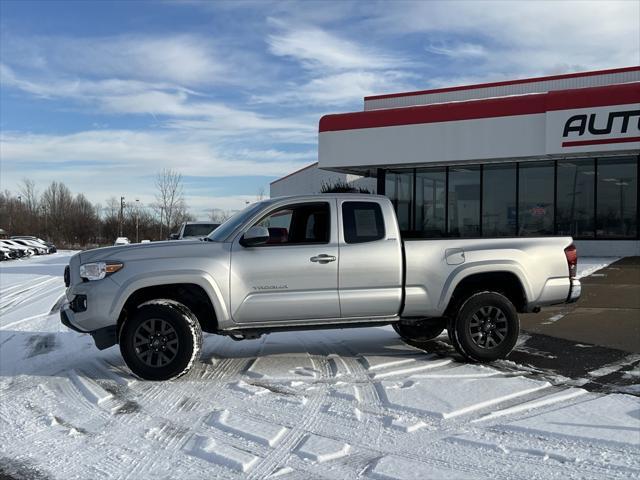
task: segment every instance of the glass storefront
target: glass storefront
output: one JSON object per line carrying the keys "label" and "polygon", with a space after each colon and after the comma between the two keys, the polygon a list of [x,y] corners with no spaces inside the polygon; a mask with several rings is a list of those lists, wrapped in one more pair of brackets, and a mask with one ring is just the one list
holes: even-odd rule
{"label": "glass storefront", "polygon": [[449,236],[456,237],[475,237],[480,236],[480,187],[481,183],[480,178],[481,170],[481,166],[472,166],[468,167],[450,167],[449,171],[448,194],[448,230]]}
{"label": "glass storefront", "polygon": [[637,203],[638,197],[637,193],[638,185],[638,162],[633,158],[613,158],[597,159],[597,188],[596,201],[597,207],[596,238],[635,238],[638,233],[637,224],[638,212]]}
{"label": "glass storefront", "polygon": [[415,230],[423,232],[425,236],[435,237],[444,236],[446,233],[446,226],[445,222],[446,216],[446,168],[433,168],[431,169],[418,169],[415,174],[416,188],[416,213]]}
{"label": "glass storefront", "polygon": [[517,176],[515,163],[508,164],[483,165],[482,225],[483,235],[492,237],[509,236],[515,236],[517,223],[516,186]]}
{"label": "glass storefront", "polygon": [[595,159],[580,159],[576,160],[563,160],[557,162],[557,198],[556,205],[557,211],[556,226],[558,235],[569,235],[584,238],[593,238],[595,233],[594,229],[595,221],[595,185],[594,181],[595,171]]}
{"label": "glass storefront", "polygon": [[554,231],[554,162],[532,162],[519,164],[518,192],[518,236],[538,236],[553,235]]}
{"label": "glass storefront", "polygon": [[390,170],[382,171],[384,189],[383,193],[394,202],[403,235],[412,238],[534,236],[565,235],[580,239],[638,239],[638,156],[621,156],[619,157],[567,159],[555,161],[542,161]]}

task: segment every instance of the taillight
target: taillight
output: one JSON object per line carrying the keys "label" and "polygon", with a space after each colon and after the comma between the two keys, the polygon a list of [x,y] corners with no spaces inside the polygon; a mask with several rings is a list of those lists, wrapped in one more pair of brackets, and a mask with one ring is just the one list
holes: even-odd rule
{"label": "taillight", "polygon": [[577,265],[578,261],[577,250],[574,244],[572,244],[564,249],[564,250],[569,270],[569,274],[571,278],[575,278],[577,271]]}

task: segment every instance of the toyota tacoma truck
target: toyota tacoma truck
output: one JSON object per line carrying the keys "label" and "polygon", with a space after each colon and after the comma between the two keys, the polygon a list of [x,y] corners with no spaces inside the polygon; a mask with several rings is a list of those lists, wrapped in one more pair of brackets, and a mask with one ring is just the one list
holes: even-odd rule
{"label": "toyota tacoma truck", "polygon": [[581,285],[576,278],[577,254],[570,237],[525,238],[402,239],[392,203],[387,197],[363,194],[324,194],[270,199],[250,205],[201,240],[151,243],[91,250],[74,255],[65,271],[66,301],[61,310],[61,323],[74,330],[91,334],[99,350],[118,344],[125,362],[134,374],[144,379],[162,380],[175,378],[187,372],[199,356],[203,332],[230,336],[234,340],[253,339],[270,332],[319,328],[369,327],[390,324],[405,341],[421,343],[437,337],[446,329],[454,348],[469,362],[487,362],[506,357],[516,344],[519,332],[518,313],[539,311],[543,306],[577,301],[580,295]]}

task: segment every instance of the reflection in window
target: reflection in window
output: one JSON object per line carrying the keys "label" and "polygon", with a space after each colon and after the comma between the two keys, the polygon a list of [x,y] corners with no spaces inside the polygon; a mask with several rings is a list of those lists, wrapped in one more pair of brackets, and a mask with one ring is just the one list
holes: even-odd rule
{"label": "reflection in window", "polygon": [[443,237],[445,234],[445,213],[446,191],[446,168],[441,168],[418,170],[416,173],[416,217],[415,226],[416,234],[423,237]]}
{"label": "reflection in window", "polygon": [[398,171],[387,171],[385,178],[385,188],[386,196],[391,199],[394,205],[398,219],[399,227],[401,231],[405,232],[411,230],[411,217],[413,181],[413,170],[400,170]]}
{"label": "reflection in window", "polygon": [[448,227],[449,235],[457,237],[470,237],[479,236],[480,232],[480,166],[470,166],[468,167],[450,167],[449,172],[448,201],[448,218],[449,216]]}
{"label": "reflection in window", "polygon": [[519,230],[518,234],[524,236],[553,235],[554,205],[554,166],[552,161],[544,162],[521,163],[519,167]]}
{"label": "reflection in window", "polygon": [[516,232],[516,217],[517,213],[516,202],[516,164],[499,164],[497,165],[485,165],[483,169],[483,202],[482,225],[482,235],[486,237],[515,236]]}
{"label": "reflection in window", "polygon": [[557,235],[569,235],[584,238],[593,237],[594,229],[594,189],[595,163],[594,159],[582,159],[578,160],[570,160],[558,161],[557,172],[557,212],[556,216],[557,226]]}
{"label": "reflection in window", "polygon": [[637,233],[637,194],[638,182],[637,161],[635,157],[612,158],[598,159],[597,190],[597,238],[634,238]]}

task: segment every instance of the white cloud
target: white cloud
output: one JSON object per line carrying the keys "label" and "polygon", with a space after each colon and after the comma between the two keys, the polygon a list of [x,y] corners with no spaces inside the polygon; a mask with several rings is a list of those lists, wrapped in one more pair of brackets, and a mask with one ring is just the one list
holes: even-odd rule
{"label": "white cloud", "polygon": [[449,44],[444,43],[439,45],[435,44],[426,47],[427,51],[440,55],[456,58],[464,58],[485,57],[488,53],[485,47],[479,44],[469,43],[461,42],[463,43]]}
{"label": "white cloud", "polygon": [[[186,134],[175,132],[141,132],[125,130],[94,130],[65,135],[45,135],[5,132],[0,136],[0,153],[2,157],[0,187],[12,189],[26,176],[42,187],[54,180],[64,181],[74,192],[84,192],[92,202],[103,202],[115,193],[133,193],[144,202],[151,202],[154,194],[153,176],[163,168],[172,168],[189,177],[269,176],[280,177],[317,159],[315,150],[290,152],[269,148],[264,150],[247,148],[241,149],[227,148],[210,143],[206,135]],[[246,199],[242,192],[225,195],[229,189],[225,187],[219,191],[187,193],[187,201],[194,211],[210,208],[238,209],[243,206]]]}
{"label": "white cloud", "polygon": [[196,86],[228,81],[230,73],[227,60],[222,61],[211,39],[190,35],[147,36],[139,35],[120,35],[122,36],[77,38],[57,37],[16,38],[8,37],[2,39],[9,44],[3,50],[4,61],[11,64],[40,71],[57,72],[71,77],[88,78],[93,77],[134,79],[151,82],[167,82],[185,86]]}
{"label": "white cloud", "polygon": [[221,103],[209,101],[204,96],[190,90],[160,83],[149,83],[136,80],[80,80],[76,81],[55,79],[46,80],[21,77],[9,66],[0,63],[0,77],[4,86],[10,86],[43,98],[66,98],[84,105],[89,105],[101,112],[112,115],[143,115],[160,116],[161,120],[155,119],[161,126],[186,130],[208,130],[212,136],[239,136],[251,132],[256,133],[264,131],[273,132],[280,130],[290,132],[293,144],[296,138],[306,137],[303,143],[308,143],[310,136],[315,139],[316,129],[315,121],[302,121],[298,118],[284,118],[273,115],[264,115],[250,110],[235,108]]}
{"label": "white cloud", "polygon": [[370,20],[365,21],[366,27],[390,35],[409,34],[462,39],[473,38],[473,43],[482,45],[487,51],[486,64],[474,67],[475,73],[501,72],[513,76],[531,75],[635,65],[639,63],[638,42],[640,35],[640,1],[564,1],[547,2],[543,1],[495,2],[462,1],[452,2],[435,1],[425,2],[395,2],[396,9],[387,9],[380,5],[372,11]]}
{"label": "white cloud", "polygon": [[[315,157],[315,152],[291,153],[274,149],[260,150],[250,149],[228,150],[212,145],[204,136],[192,135],[188,136],[172,132],[145,132],[126,130],[95,130],[65,135],[45,135],[3,132],[0,141],[4,172],[11,168],[18,169],[23,164],[46,162],[52,170],[63,168],[70,162],[84,162],[97,168],[113,166],[120,168],[124,166],[134,175],[163,168],[176,168],[186,175],[206,176],[261,175],[280,176],[298,165]],[[86,174],[85,170],[76,173]]]}
{"label": "white cloud", "polygon": [[[267,39],[271,53],[278,56],[292,57],[308,69],[333,70],[348,70],[365,69],[369,70],[394,68],[400,66],[404,63],[401,59],[373,48],[363,46],[353,41],[345,39],[319,28],[310,26],[284,27],[282,32],[270,35]],[[277,25],[284,26],[283,22],[273,22]]]}
{"label": "white cloud", "polygon": [[258,102],[271,103],[295,102],[302,104],[325,105],[361,105],[364,96],[395,90],[409,89],[407,79],[413,77],[409,74],[397,71],[352,71],[317,77],[302,85],[292,85],[278,93],[265,96],[257,96],[253,99]]}

